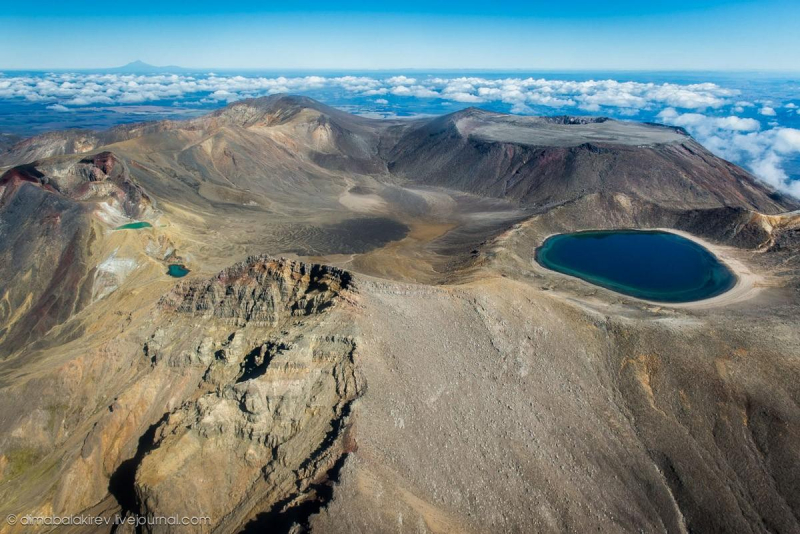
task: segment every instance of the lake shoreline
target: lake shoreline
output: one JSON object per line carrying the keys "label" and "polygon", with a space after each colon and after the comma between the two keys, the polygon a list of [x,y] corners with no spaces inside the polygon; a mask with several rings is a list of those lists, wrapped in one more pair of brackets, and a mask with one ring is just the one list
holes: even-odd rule
{"label": "lake shoreline", "polygon": [[692,309],[700,309],[726,306],[753,298],[760,292],[763,286],[763,276],[754,273],[743,263],[734,256],[736,248],[712,243],[704,239],[684,231],[667,228],[656,228],[659,230],[675,234],[692,241],[706,248],[731,270],[737,280],[734,287],[722,294],[706,299],[693,302],[669,304],[669,306]]}
{"label": "lake shoreline", "polygon": [[[662,227],[656,228],[633,228],[601,229],[605,231],[623,230],[633,230],[645,232],[663,232],[673,234],[684,238],[706,249],[730,270],[736,280],[733,287],[721,294],[699,300],[687,302],[668,302],[651,300],[630,295],[588,281],[583,278],[551,269],[538,261],[537,256],[540,249],[548,239],[561,233],[552,233],[543,237],[539,246],[535,248],[533,263],[547,272],[577,280],[596,288],[627,298],[654,306],[688,309],[705,309],[726,306],[753,298],[760,292],[763,286],[763,277],[754,273],[743,263],[735,257],[736,248],[722,245],[717,245],[697,236],[684,231]],[[582,232],[600,231],[598,229],[589,229]]]}

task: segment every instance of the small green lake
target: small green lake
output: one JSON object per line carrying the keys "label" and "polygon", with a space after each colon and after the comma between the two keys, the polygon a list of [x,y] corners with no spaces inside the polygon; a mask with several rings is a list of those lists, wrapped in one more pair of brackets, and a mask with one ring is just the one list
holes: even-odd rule
{"label": "small green lake", "polygon": [[675,234],[659,231],[621,230],[591,231],[551,236],[536,250],[536,261],[547,268],[623,294],[643,299],[671,303],[691,302],[716,296],[733,288],[737,280],[729,268],[706,249],[695,242]]}
{"label": "small green lake", "polygon": [[178,278],[186,276],[190,271],[190,270],[186,268],[183,264],[169,264],[167,274],[170,276]]}
{"label": "small green lake", "polygon": [[138,222],[134,222],[122,225],[117,227],[116,230],[133,230],[145,228],[151,228],[152,226],[150,223],[142,221]]}

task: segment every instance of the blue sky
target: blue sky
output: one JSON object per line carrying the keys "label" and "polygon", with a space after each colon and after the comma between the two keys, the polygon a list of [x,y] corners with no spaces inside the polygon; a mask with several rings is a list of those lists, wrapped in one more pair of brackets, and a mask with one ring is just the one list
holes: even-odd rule
{"label": "blue sky", "polygon": [[316,2],[268,2],[170,1],[139,3],[98,1],[70,2],[57,1],[18,2],[0,1],[0,69],[37,69],[110,67],[138,59],[157,65],[172,64],[195,68],[350,69],[466,68],[483,69],[572,69],[727,70],[736,69],[800,71],[800,2],[781,0],[741,1],[612,1],[532,2],[408,1],[391,4],[364,1]]}

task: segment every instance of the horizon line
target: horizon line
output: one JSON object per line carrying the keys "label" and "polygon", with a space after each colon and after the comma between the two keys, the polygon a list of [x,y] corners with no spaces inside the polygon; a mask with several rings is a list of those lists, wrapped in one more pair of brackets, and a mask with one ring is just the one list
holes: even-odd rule
{"label": "horizon line", "polygon": [[[209,71],[287,71],[292,72],[309,71],[332,72],[352,71],[367,72],[391,72],[408,71],[431,72],[493,72],[497,73],[516,72],[551,72],[555,73],[568,72],[614,72],[687,73],[691,72],[704,73],[767,73],[800,74],[800,69],[764,68],[632,68],[606,67],[566,67],[562,68],[512,67],[503,68],[495,67],[352,67],[186,67],[175,65],[162,66],[146,64],[150,67],[161,70],[161,73],[170,73],[169,69],[194,72]],[[0,72],[25,72],[88,71],[120,70],[125,68],[127,65],[104,67],[36,67],[28,68],[12,67],[8,68],[0,66]],[[150,74],[145,68],[138,72],[130,70],[129,74]]]}

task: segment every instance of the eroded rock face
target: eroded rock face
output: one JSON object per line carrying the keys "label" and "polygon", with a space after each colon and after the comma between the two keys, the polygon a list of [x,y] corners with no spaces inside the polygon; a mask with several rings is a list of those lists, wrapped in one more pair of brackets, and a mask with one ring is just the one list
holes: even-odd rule
{"label": "eroded rock face", "polygon": [[[126,511],[149,516],[211,516],[214,527],[233,532],[249,523],[257,526],[260,514],[268,514],[271,521],[296,503],[316,497],[306,489],[327,478],[327,473],[348,450],[345,434],[351,403],[358,397],[361,387],[354,365],[356,341],[346,319],[336,306],[344,294],[353,292],[350,275],[338,269],[257,255],[226,270],[209,280],[180,284],[161,301],[157,328],[143,346],[143,356],[151,361],[154,374],[202,372],[196,392],[162,418],[140,442],[138,452],[126,469],[135,471],[135,479],[118,475],[114,492]],[[152,527],[153,532],[171,531],[168,526]],[[214,490],[198,492],[198,486]]]}
{"label": "eroded rock face", "polygon": [[318,313],[332,304],[333,297],[348,287],[351,281],[349,273],[334,268],[320,265],[311,265],[283,260],[274,261],[263,257],[252,257],[221,272],[215,278],[205,282],[193,283],[180,286],[162,301],[162,308],[180,313],[229,320],[233,322],[254,322],[274,325],[285,315],[300,316]]}

